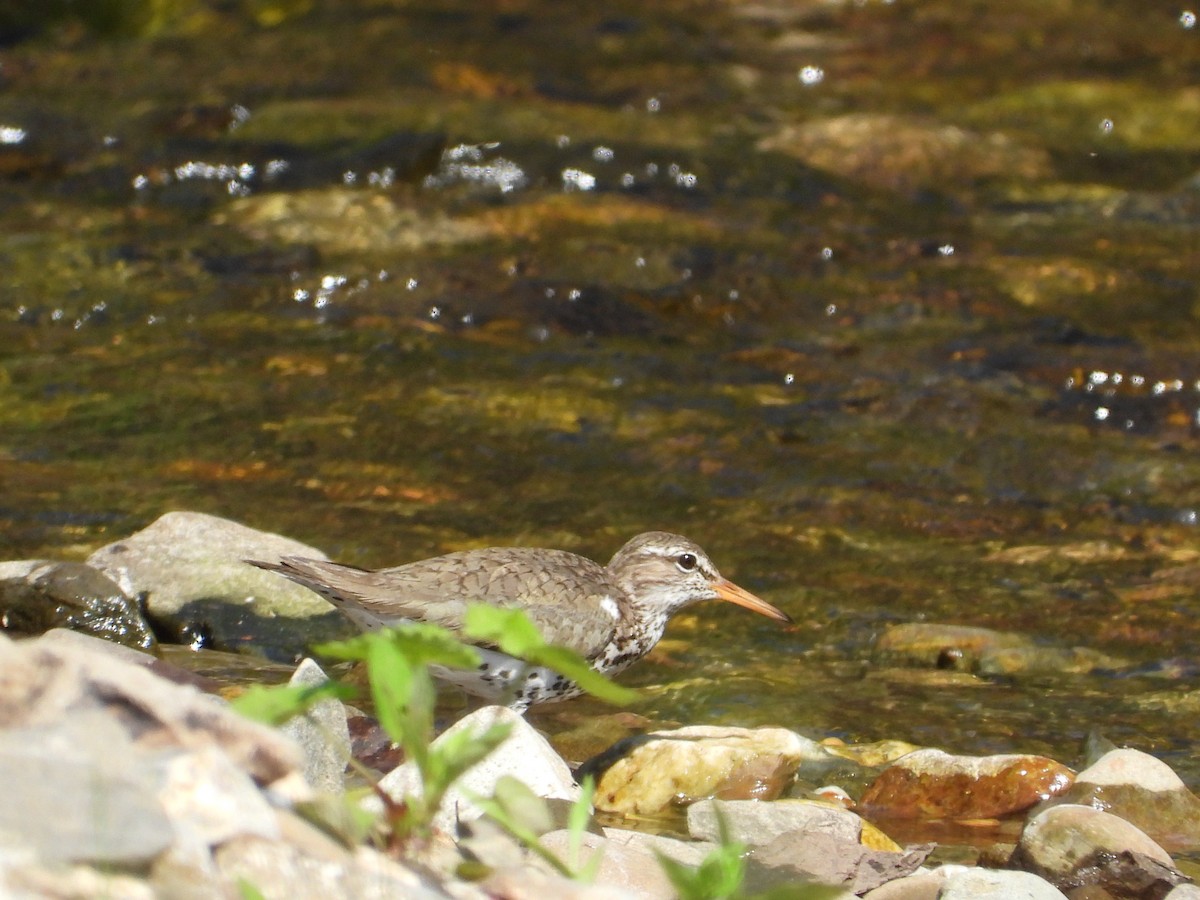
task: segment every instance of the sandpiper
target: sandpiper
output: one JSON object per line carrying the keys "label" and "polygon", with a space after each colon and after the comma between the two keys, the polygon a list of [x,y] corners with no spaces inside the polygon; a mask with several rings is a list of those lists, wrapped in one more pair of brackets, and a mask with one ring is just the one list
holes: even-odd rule
{"label": "sandpiper", "polygon": [[[457,632],[470,603],[484,603],[524,610],[547,642],[577,650],[599,673],[617,674],[648,653],[662,637],[669,618],[678,611],[701,600],[723,599],[785,623],[792,620],[782,611],[722,577],[705,552],[686,537],[665,532],[647,532],[630,539],[605,566],[562,550],[500,547],[463,551],[385,569],[371,570],[301,557],[285,557],[278,563],[248,560],[252,565],[281,574],[323,596],[366,631],[410,621],[431,622]],[[582,692],[574,683],[550,669],[532,666],[489,647],[478,647],[483,659],[477,671],[437,670],[438,677],[490,702],[505,702],[522,712],[531,705],[576,697]]]}

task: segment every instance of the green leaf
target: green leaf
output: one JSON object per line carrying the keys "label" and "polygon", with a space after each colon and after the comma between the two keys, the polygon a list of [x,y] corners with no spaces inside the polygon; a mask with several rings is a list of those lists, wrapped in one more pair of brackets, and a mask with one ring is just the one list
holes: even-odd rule
{"label": "green leaf", "polygon": [[338,659],[351,660],[367,660],[370,656],[374,645],[382,640],[393,643],[413,665],[440,665],[452,668],[472,669],[480,663],[480,657],[476,649],[464,643],[453,633],[439,626],[425,623],[406,623],[387,629],[369,632],[347,640],[321,644],[314,648],[320,654]]}
{"label": "green leaf", "polygon": [[518,609],[510,609],[484,604],[473,604],[468,608],[464,620],[464,634],[474,639],[493,643],[508,654],[525,659],[527,652],[546,646],[546,642],[536,627],[524,612]]}
{"label": "green leaf", "polygon": [[232,701],[231,706],[243,716],[273,726],[278,726],[303,713],[321,701],[328,698],[347,699],[355,694],[353,688],[331,681],[316,685],[277,685],[273,686],[253,685],[243,694]]}
{"label": "green leaf", "polygon": [[586,832],[592,815],[592,806],[595,795],[595,779],[589,774],[581,783],[581,794],[570,808],[567,825],[568,835],[568,866],[576,872],[576,879],[584,883],[591,883],[595,878],[602,860],[602,853],[598,851],[592,854],[585,865],[581,866],[580,859],[582,848],[583,836]]}
{"label": "green leaf", "polygon": [[499,722],[490,726],[482,732],[473,732],[465,729],[445,734],[430,749],[426,768],[423,772],[428,790],[432,784],[442,793],[460,776],[487,756],[506,740],[511,732],[511,725]]}
{"label": "green leaf", "polygon": [[524,660],[530,664],[550,668],[579,685],[581,689],[607,702],[619,705],[626,705],[636,701],[639,696],[636,691],[616,684],[598,672],[579,654],[569,648],[547,644],[534,625],[522,611],[477,604],[468,608],[464,621],[464,633],[472,639],[493,644],[505,653]]}

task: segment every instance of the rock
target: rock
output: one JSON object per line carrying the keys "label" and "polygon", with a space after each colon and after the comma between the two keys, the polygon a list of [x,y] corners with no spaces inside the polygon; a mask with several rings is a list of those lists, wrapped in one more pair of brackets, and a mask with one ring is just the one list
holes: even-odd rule
{"label": "rock", "polygon": [[[600,855],[600,862],[594,883],[599,886],[618,887],[646,900],[670,900],[677,895],[655,853],[660,853],[687,865],[698,866],[714,845],[689,843],[659,836],[625,832],[611,829],[603,836],[583,834],[580,866],[587,865],[595,853]],[[541,840],[543,845],[565,860],[569,854],[569,833],[564,830],[548,832]]]}
{"label": "rock", "polygon": [[33,900],[43,898],[62,898],[68,900],[75,898],[119,898],[123,900],[154,900],[161,895],[150,885],[134,876],[100,871],[87,866],[56,867],[42,867],[32,864],[0,865],[0,894],[8,900]]}
{"label": "rock", "polygon": [[[359,900],[403,897],[415,900],[444,900],[450,896],[437,884],[411,869],[374,851],[363,848],[342,860],[314,859],[292,846],[259,838],[245,838],[222,845],[215,854],[216,864],[232,896],[237,896],[239,883],[252,886],[270,900]],[[484,899],[482,894],[464,885],[462,893],[456,892],[457,900]]]}
{"label": "rock", "polygon": [[199,643],[219,649],[242,651],[251,646],[266,655],[289,660],[299,658],[310,642],[352,634],[356,630],[322,598],[307,589],[244,563],[249,558],[277,561],[283,555],[299,555],[325,559],[320,551],[279,535],[259,531],[225,519],[194,512],[169,512],[136,534],[95,551],[87,562],[114,580],[130,595],[144,595],[150,620],[180,643]]}
{"label": "rock", "polygon": [[931,872],[923,871],[890,881],[863,894],[863,900],[939,900],[940,892],[945,883],[947,876],[945,870],[951,867],[942,867]]}
{"label": "rock", "polygon": [[1167,852],[1142,831],[1117,816],[1089,807],[1071,804],[1062,804],[1047,808],[1032,818],[1023,830],[1010,865],[1036,874],[1064,890],[1093,886],[1118,897],[1163,896],[1171,887],[1187,880],[1176,868]]}
{"label": "rock", "polygon": [[947,878],[936,900],[1066,900],[1065,895],[1050,883],[1030,873],[1018,871],[975,868],[968,868]]}
{"label": "rock", "polygon": [[813,120],[799,125],[788,125],[759,142],[758,150],[784,153],[817,168],[885,189],[908,192],[923,188],[941,189],[980,180],[1017,179],[1025,181],[1046,176],[1051,168],[1045,151],[1025,147],[1003,133],[980,133],[916,117],[860,113]]}
{"label": "rock", "polygon": [[805,881],[843,887],[852,894],[860,894],[916,871],[932,851],[933,845],[914,847],[901,852],[893,852],[872,850],[854,841],[846,841],[826,833],[793,831],[781,834],[765,846],[755,849],[748,860],[745,891],[750,894]]}
{"label": "rock", "polygon": [[846,841],[858,843],[862,835],[864,821],[851,811],[811,801],[782,799],[770,802],[750,801],[724,801],[714,800],[698,801],[687,809],[688,832],[693,838],[720,842],[722,818],[731,839],[753,846],[766,845],[783,833],[799,831],[806,834],[821,833]]}
{"label": "rock", "polygon": [[0,563],[0,616],[6,631],[29,635],[39,634],[56,627],[71,629],[135,648],[150,649],[157,641],[136,602],[111,579],[93,567],[81,563],[30,560]]}
{"label": "rock", "polygon": [[997,817],[1027,809],[1040,801],[1064,792],[1074,782],[1071,770],[1045,757],[1017,755],[998,755],[986,757],[953,756],[940,750],[924,749],[909,754],[884,770],[867,789],[860,801],[860,806],[879,816],[902,818],[946,818],[973,819]]}
{"label": "rock", "polygon": [[1160,843],[1175,849],[1195,849],[1200,847],[1200,801],[1169,766],[1150,755],[1133,749],[1114,749],[1076,776],[1075,785],[1060,797],[1064,802],[1089,806],[1108,811],[1135,825]]}
{"label": "rock", "polygon": [[557,900],[639,900],[639,895],[622,887],[605,884],[588,885],[537,869],[528,867],[515,867],[494,871],[478,885],[490,897],[501,897],[507,900],[545,900],[548,896]]}
{"label": "rock", "polygon": [[[18,642],[0,642],[0,729],[29,729],[54,726],[95,709],[117,718],[135,746],[159,750],[172,747],[191,749],[215,744],[259,784],[287,791],[294,790],[301,762],[296,746],[273,730],[237,716],[218,698],[200,693],[195,688],[166,681],[145,668],[116,658],[108,650],[35,639]],[[104,649],[103,642],[90,638]]]}
{"label": "rock", "polygon": [[495,234],[495,228],[481,219],[452,218],[441,213],[425,213],[386,194],[347,188],[329,188],[324,190],[266,193],[240,199],[230,204],[218,220],[230,222],[260,241],[319,245],[323,252],[395,252],[400,249],[416,250],[427,247],[446,246],[485,240]]}
{"label": "rock", "polygon": [[1129,662],[1088,648],[1064,648],[1040,645],[1027,636],[978,627],[927,623],[906,623],[889,627],[877,641],[876,650],[883,658],[929,667],[946,668],[988,675],[1010,675],[1041,672],[1066,672],[1079,674],[1128,668]]}
{"label": "rock", "polygon": [[599,772],[595,804],[597,809],[634,815],[661,816],[678,805],[709,797],[772,799],[778,796],[805,758],[828,760],[832,755],[821,746],[789,730],[778,728],[747,729],[730,727],[694,726],[671,731],[655,732],[621,742],[581,767],[581,775]]}
{"label": "rock", "polygon": [[[282,727],[281,731],[299,746],[304,756],[304,775],[309,784],[318,792],[340,794],[344,789],[344,773],[352,750],[345,706],[336,698],[326,698],[317,703],[304,714],[293,718]],[[302,661],[289,681],[290,685],[315,687],[328,682],[329,678],[313,660],[307,658]]]}
{"label": "rock", "polygon": [[1181,884],[1176,886],[1165,896],[1164,900],[1200,900],[1200,886],[1193,884]]}
{"label": "rock", "polygon": [[0,856],[7,857],[15,851],[28,850],[37,861],[47,863],[95,863],[105,866],[136,867],[146,865],[172,844],[172,826],[156,797],[160,780],[146,760],[140,757],[125,729],[99,709],[83,710],[53,722],[44,722],[24,727],[8,727],[0,732],[0,778],[5,786],[5,800],[0,806]]}
{"label": "rock", "polygon": [[[472,768],[450,788],[433,822],[434,827],[455,835],[459,820],[469,821],[480,816],[482,812],[466,797],[467,793],[491,797],[498,779],[509,775],[522,782],[539,797],[559,799],[574,802],[579,796],[579,789],[568,767],[543,737],[518,714],[504,707],[491,706],[480,709],[457,722],[435,740],[434,747],[466,729],[480,734],[494,724],[508,724],[512,729],[507,739],[484,760]],[[421,781],[415,765],[410,762],[398,767],[383,778],[377,786],[398,802],[422,789]],[[368,806],[375,806],[369,798]]]}

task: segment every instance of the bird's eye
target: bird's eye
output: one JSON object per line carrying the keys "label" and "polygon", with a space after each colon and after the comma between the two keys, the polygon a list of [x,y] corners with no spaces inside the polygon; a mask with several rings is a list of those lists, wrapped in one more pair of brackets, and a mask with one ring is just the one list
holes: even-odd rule
{"label": "bird's eye", "polygon": [[677,558],[676,563],[679,569],[684,572],[689,572],[693,570],[697,567],[698,563],[696,556],[691,553],[682,553]]}

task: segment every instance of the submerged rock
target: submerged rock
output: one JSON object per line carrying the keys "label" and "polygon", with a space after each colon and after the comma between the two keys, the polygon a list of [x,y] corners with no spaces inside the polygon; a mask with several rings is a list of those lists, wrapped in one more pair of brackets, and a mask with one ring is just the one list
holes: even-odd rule
{"label": "submerged rock", "polygon": [[813,120],[799,125],[789,125],[758,143],[759,150],[780,152],[799,159],[815,167],[878,187],[907,192],[922,188],[946,189],[949,185],[969,186],[972,182],[984,180],[1027,180],[1047,177],[1051,168],[1046,151],[1026,147],[1002,133],[981,133],[917,117],[860,113]]}
{"label": "submerged rock", "polygon": [[907,623],[889,627],[877,641],[876,649],[883,658],[926,666],[974,672],[984,675],[1013,675],[1044,672],[1081,674],[1101,670],[1114,670],[1128,667],[1125,661],[1085,647],[1066,648],[1042,645],[1025,635],[979,627],[931,623]]}

